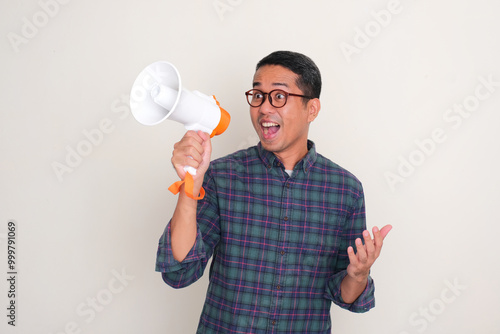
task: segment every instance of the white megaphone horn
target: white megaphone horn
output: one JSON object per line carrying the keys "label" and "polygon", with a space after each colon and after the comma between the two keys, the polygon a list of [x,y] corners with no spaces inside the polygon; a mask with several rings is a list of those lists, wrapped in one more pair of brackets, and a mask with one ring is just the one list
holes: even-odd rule
{"label": "white megaphone horn", "polygon": [[[181,78],[178,71],[173,64],[163,61],[158,61],[148,66],[139,74],[132,87],[130,102],[132,114],[139,123],[146,125],[155,125],[167,119],[182,123],[187,130],[203,131],[209,133],[211,137],[221,134],[227,129],[230,121],[230,114],[221,107],[214,96],[209,96],[197,91],[191,92],[181,87]],[[196,169],[186,166],[185,170],[195,175]]]}

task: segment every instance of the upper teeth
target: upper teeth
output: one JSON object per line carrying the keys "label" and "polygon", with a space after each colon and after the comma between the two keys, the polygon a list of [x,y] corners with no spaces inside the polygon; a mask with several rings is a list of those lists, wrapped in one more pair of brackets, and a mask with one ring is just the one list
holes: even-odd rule
{"label": "upper teeth", "polygon": [[265,127],[269,127],[278,126],[278,124],[269,122],[266,122],[262,123],[262,126]]}

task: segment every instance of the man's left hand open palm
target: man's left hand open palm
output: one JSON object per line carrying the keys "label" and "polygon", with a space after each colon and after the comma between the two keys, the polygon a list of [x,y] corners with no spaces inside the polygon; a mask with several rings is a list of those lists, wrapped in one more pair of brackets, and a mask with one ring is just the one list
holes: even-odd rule
{"label": "man's left hand open palm", "polygon": [[367,278],[371,267],[380,254],[384,239],[392,228],[391,224],[385,226],[379,230],[376,226],[372,228],[373,236],[373,240],[368,230],[363,231],[364,246],[360,238],[357,238],[355,242],[357,251],[355,254],[353,247],[349,246],[348,249],[348,254],[350,262],[347,268],[348,275],[357,280],[363,280]]}

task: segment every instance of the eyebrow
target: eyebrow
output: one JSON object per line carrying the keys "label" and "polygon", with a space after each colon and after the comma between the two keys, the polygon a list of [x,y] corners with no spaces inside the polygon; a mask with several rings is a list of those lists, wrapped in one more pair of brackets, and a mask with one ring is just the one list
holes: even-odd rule
{"label": "eyebrow", "polygon": [[[289,85],[285,83],[278,82],[276,83],[272,83],[272,86],[281,87],[285,87],[289,88]],[[255,81],[257,82],[253,82],[253,87],[257,87],[261,85],[261,82]]]}

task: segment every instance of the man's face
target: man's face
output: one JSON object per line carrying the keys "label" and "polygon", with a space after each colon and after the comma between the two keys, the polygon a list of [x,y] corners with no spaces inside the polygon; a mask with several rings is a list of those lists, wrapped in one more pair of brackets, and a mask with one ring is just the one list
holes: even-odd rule
{"label": "man's face", "polygon": [[[259,107],[250,107],[250,113],[252,122],[262,144],[263,148],[276,154],[288,169],[286,161],[295,159],[294,163],[301,159],[307,152],[307,143],[309,123],[313,121],[319,111],[319,99],[311,99],[304,105],[302,97],[289,96],[285,105],[280,108],[275,108],[269,102],[267,94],[264,103]],[[254,75],[253,84],[253,89],[258,89],[265,93],[267,93],[275,89],[280,89],[286,92],[303,95],[304,93],[300,90],[296,84],[297,75],[290,70],[281,66],[271,65],[266,65],[259,68]]]}

